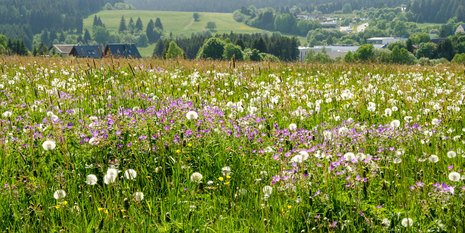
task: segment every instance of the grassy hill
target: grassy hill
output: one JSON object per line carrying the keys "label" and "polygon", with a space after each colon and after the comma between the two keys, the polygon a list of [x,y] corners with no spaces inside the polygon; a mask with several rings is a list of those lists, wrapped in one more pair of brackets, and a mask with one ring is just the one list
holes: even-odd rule
{"label": "grassy hill", "polygon": [[[130,18],[133,17],[134,23],[139,16],[143,23],[144,31],[148,22],[152,19],[160,18],[164,28],[164,30],[168,35],[171,31],[175,35],[183,34],[189,37],[194,33],[205,29],[207,22],[211,21],[216,23],[217,29],[211,32],[214,34],[230,33],[232,31],[236,33],[257,33],[265,30],[251,27],[242,23],[236,22],[233,18],[232,13],[208,13],[202,12],[198,21],[193,21],[193,12],[154,11],[128,10],[117,10],[113,11],[102,11],[92,15],[84,19],[84,28],[87,28],[91,33],[92,29],[93,21],[95,15],[101,18],[102,21],[111,34],[117,32],[122,15],[128,24]],[[155,44],[139,49],[142,56],[151,56]],[[299,37],[302,44],[306,38],[303,37]]]}

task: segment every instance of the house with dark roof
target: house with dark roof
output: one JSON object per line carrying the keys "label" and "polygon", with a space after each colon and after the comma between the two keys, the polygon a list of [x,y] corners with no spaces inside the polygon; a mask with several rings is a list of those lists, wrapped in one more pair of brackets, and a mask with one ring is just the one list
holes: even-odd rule
{"label": "house with dark roof", "polygon": [[80,44],[54,44],[53,46],[49,48],[49,54],[52,55],[57,54],[61,56],[62,57],[67,57],[70,53],[72,49],[74,46],[78,46]]}
{"label": "house with dark roof", "polygon": [[97,45],[76,45],[78,46],[74,46],[69,54],[70,55],[77,57],[82,57],[97,58],[101,58],[103,54],[103,50]]}
{"label": "house with dark roof", "polygon": [[116,58],[141,58],[141,56],[135,44],[119,44],[113,43],[115,44],[108,44],[105,49],[104,54],[107,57],[112,56]]}
{"label": "house with dark roof", "polygon": [[465,24],[460,24],[457,28],[455,32],[455,36],[456,35],[459,33],[465,33]]}

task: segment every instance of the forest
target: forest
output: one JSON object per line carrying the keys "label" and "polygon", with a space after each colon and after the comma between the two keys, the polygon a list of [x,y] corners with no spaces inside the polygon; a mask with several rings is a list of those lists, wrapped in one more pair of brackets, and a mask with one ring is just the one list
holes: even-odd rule
{"label": "forest", "polygon": [[416,0],[411,4],[407,4],[407,11],[410,11],[412,13],[414,21],[421,23],[427,22],[434,23],[443,23],[447,22],[450,18],[455,17],[460,21],[465,21],[465,0]]}

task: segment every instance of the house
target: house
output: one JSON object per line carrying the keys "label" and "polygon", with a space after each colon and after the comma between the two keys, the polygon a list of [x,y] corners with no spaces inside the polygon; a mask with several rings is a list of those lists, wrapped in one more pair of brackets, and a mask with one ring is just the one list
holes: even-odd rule
{"label": "house", "polygon": [[465,24],[460,24],[457,28],[455,32],[455,36],[456,35],[459,33],[465,33]]}
{"label": "house", "polygon": [[337,28],[338,26],[338,22],[332,21],[334,22],[320,22],[320,23],[323,29],[324,28]]}
{"label": "house", "polygon": [[430,40],[432,41],[431,42],[437,45],[441,40],[448,39],[446,38],[434,38]]}
{"label": "house", "polygon": [[77,57],[84,57],[97,58],[101,58],[103,54],[103,50],[97,45],[76,45],[78,46],[74,46],[69,54],[70,55]]}
{"label": "house", "polygon": [[299,19],[309,20],[313,20],[317,19],[318,15],[319,14],[296,14],[296,17]]}
{"label": "house", "polygon": [[343,57],[348,51],[355,52],[357,51],[360,46],[354,46],[350,44],[333,44],[335,45],[325,46],[304,47],[298,47],[299,51],[299,58],[301,61],[305,60],[306,55],[307,55],[309,50],[313,50],[315,53],[319,52],[323,50],[323,47],[326,51],[327,52],[325,53],[329,55],[331,59],[333,59],[337,57]]}
{"label": "house", "polygon": [[57,54],[61,56],[62,57],[66,57],[69,55],[71,51],[74,46],[78,46],[80,44],[54,44],[53,46],[49,48],[49,53],[50,55]]}
{"label": "house", "polygon": [[108,44],[106,47],[104,52],[104,56],[112,56],[116,58],[141,58],[141,56],[135,44],[118,44],[114,43],[116,44]]}
{"label": "house", "polygon": [[375,37],[367,39],[367,44],[374,44],[372,45],[379,44],[386,45],[391,43],[399,41],[406,42],[408,38],[403,38],[385,37]]}

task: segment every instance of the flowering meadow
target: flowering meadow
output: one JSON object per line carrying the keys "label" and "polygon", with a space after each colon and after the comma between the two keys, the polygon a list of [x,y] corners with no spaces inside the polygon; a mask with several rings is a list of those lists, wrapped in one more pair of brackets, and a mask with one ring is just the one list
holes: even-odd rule
{"label": "flowering meadow", "polygon": [[464,68],[452,66],[421,67],[417,66],[389,66],[373,64],[330,64],[326,65],[291,63],[233,63],[215,61],[153,60],[103,60],[3,57],[0,63],[0,125],[0,228],[5,232],[340,232],[465,232],[464,200],[465,196],[465,141],[463,120],[465,88]]}

